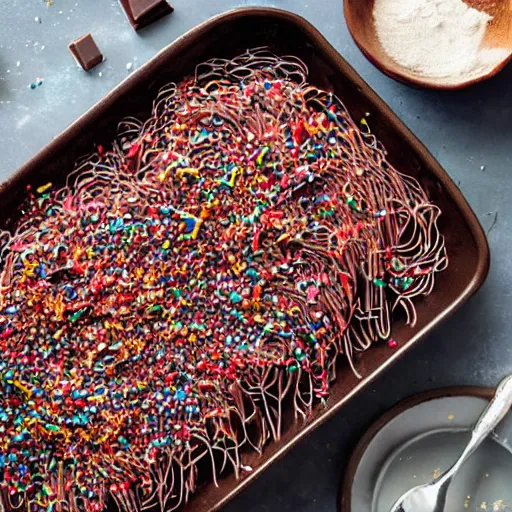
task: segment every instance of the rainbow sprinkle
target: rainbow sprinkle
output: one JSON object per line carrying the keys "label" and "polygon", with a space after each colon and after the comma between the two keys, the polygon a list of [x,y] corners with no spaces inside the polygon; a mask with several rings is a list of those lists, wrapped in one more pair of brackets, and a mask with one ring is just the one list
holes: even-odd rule
{"label": "rainbow sprinkle", "polygon": [[103,511],[112,499],[120,510],[139,510],[156,505],[167,512],[181,506],[202,480],[213,479],[229,471],[243,472],[242,455],[282,436],[282,407],[292,409],[297,420],[307,417],[315,403],[326,400],[340,354],[357,373],[357,355],[379,340],[390,340],[392,310],[402,307],[410,324],[415,322],[414,298],[432,292],[435,274],[448,265],[443,239],[436,226],[439,212],[416,181],[394,170],[366,123],[364,132],[359,130],[338,98],[307,83],[305,65],[293,57],[281,58],[256,49],[229,61],[217,59],[198,66],[196,76],[163,89],[155,102],[152,117],[144,123],[129,118],[121,124],[119,137],[107,151],[102,147],[78,165],[63,187],[49,183],[27,191],[27,200],[13,233],[2,232],[0,318],[0,500],[7,511],[23,506],[32,511]]}

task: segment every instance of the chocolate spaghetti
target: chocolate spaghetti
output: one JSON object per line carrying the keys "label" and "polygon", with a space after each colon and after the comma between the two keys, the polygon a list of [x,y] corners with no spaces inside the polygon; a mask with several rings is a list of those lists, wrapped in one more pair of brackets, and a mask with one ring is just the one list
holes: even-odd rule
{"label": "chocolate spaghetti", "polygon": [[62,189],[48,184],[29,191],[14,233],[1,233],[0,360],[0,499],[5,510],[103,511],[112,500],[121,511],[174,510],[184,504],[205,472],[214,481],[226,471],[243,472],[243,452],[261,451],[266,443],[281,437],[285,406],[301,422],[317,403],[326,400],[341,354],[356,374],[358,354],[391,337],[393,311],[404,310],[408,324],[416,323],[414,300],[433,291],[435,275],[448,265],[444,241],[436,225],[440,212],[415,180],[398,172],[387,162],[385,151],[369,131],[358,128],[337,96],[308,84],[306,65],[292,57],[278,57],[258,48],[231,60],[214,59],[199,66],[194,77],[162,89],[146,122],[128,118],[120,124],[118,140],[79,162]]}

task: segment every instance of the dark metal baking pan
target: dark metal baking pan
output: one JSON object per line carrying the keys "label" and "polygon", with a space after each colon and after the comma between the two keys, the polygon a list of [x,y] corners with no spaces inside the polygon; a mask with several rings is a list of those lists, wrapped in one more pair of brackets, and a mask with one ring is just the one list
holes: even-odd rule
{"label": "dark metal baking pan", "polygon": [[280,440],[267,446],[262,456],[248,453],[243,462],[254,469],[237,481],[233,475],[221,479],[218,487],[207,484],[189,501],[186,511],[205,512],[219,508],[318,425],[340,410],[345,403],[387,368],[437,325],[462,305],[483,284],[489,268],[489,252],[486,239],[478,220],[455,184],[420,142],[335,50],[316,29],[300,17],[284,11],[268,8],[246,8],[233,11],[209,20],[178,39],[123,82],[20,169],[0,187],[0,226],[12,225],[12,217],[23,198],[26,184],[60,183],[72,169],[77,158],[91,152],[95,143],[107,144],[115,138],[118,122],[128,115],[143,119],[149,116],[153,100],[162,86],[171,81],[177,81],[194,72],[196,64],[213,57],[232,57],[254,47],[267,46],[277,54],[299,56],[310,69],[310,82],[336,93],[343,101],[354,119],[359,120],[367,112],[372,131],[388,150],[390,162],[400,171],[418,179],[432,199],[443,211],[440,228],[445,236],[450,263],[448,269],[440,275],[433,293],[417,303],[418,321],[414,328],[406,327],[400,319],[393,325],[393,336],[399,343],[399,349],[393,351],[384,343],[377,345],[364,354],[357,367],[365,378],[358,380],[349,369],[341,369],[325,407],[317,407],[305,423],[295,424],[288,428]]}

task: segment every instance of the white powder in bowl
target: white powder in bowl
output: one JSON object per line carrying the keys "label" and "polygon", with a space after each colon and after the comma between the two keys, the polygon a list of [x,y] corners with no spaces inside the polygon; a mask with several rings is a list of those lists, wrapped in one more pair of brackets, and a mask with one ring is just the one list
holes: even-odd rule
{"label": "white powder in bowl", "polygon": [[509,49],[486,49],[481,47],[488,24],[492,18],[486,13],[470,7],[461,0],[375,0],[373,13],[377,35],[384,49],[393,60],[420,78],[427,78],[447,84],[456,84],[491,70],[509,54]]}

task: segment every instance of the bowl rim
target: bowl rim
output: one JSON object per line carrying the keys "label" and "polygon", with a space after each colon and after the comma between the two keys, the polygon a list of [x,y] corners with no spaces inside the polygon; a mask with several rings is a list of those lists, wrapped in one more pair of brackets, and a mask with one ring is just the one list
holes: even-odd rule
{"label": "bowl rim", "polygon": [[457,386],[455,387],[440,388],[419,393],[405,399],[401,401],[383,414],[371,425],[357,444],[351,455],[339,488],[339,492],[337,502],[339,512],[352,512],[352,488],[356,473],[364,455],[370,444],[378,433],[391,421],[407,410],[423,403],[442,398],[457,397],[471,397],[484,399],[489,401],[493,397],[495,390],[491,388],[471,386]]}
{"label": "bowl rim", "polygon": [[420,78],[406,72],[398,71],[399,66],[395,69],[381,61],[370,49],[366,42],[365,38],[361,37],[359,32],[356,28],[355,19],[352,15],[352,11],[349,5],[349,0],[344,0],[343,5],[344,17],[353,40],[366,58],[378,69],[388,76],[402,83],[418,88],[424,88],[436,90],[443,90],[447,91],[464,89],[490,79],[499,74],[512,60],[512,48],[508,57],[485,74],[454,84],[445,84]]}

